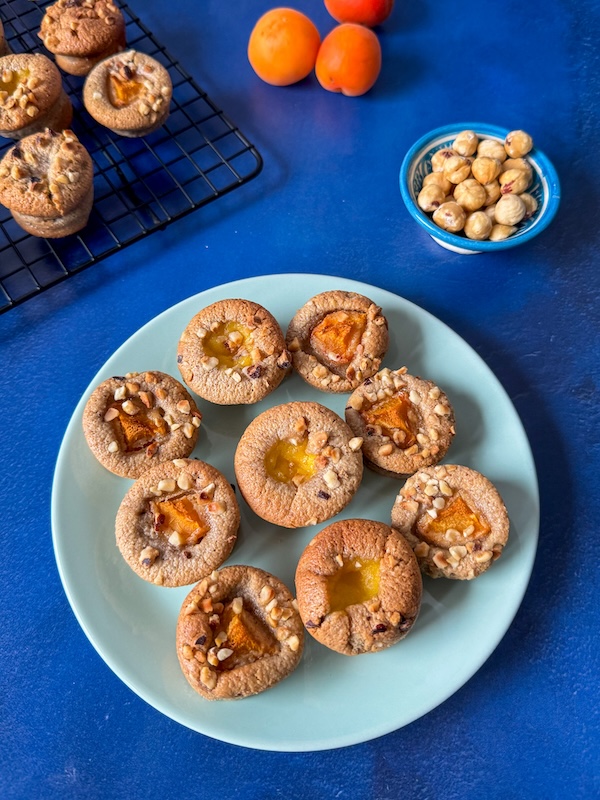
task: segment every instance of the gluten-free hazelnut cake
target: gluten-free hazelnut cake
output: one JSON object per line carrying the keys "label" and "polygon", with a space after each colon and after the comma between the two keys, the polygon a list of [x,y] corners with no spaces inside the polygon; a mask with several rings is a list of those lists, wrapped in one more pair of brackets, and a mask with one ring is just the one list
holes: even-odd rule
{"label": "gluten-free hazelnut cake", "polygon": [[181,383],[166,373],[155,370],[110,377],[95,388],[85,406],[83,416],[83,428],[86,440],[96,459],[108,470],[121,477],[136,478],[157,462],[187,457],[191,454],[197,441],[202,417],[193,398]]}
{"label": "gluten-free hazelnut cake", "polygon": [[182,670],[191,687],[208,700],[244,698],[263,692],[291,674],[301,660],[304,643],[304,629],[291,592],[277,577],[256,567],[235,565],[217,570],[201,580],[191,591],[183,602],[178,618],[176,636],[177,653]]}
{"label": "gluten-free hazelnut cake", "polygon": [[489,479],[476,470],[461,465],[447,464],[422,469],[408,479],[398,494],[393,506],[391,517],[392,526],[404,536],[413,549],[422,571],[434,578],[443,577],[470,581],[480,575],[501,555],[509,537],[509,520],[504,503],[498,491]]}
{"label": "gluten-free hazelnut cake", "polygon": [[421,467],[438,463],[445,455],[455,434],[455,416],[449,400],[445,393],[432,381],[409,375],[406,367],[397,370],[383,369],[371,378],[367,378],[349,397],[345,412],[346,421],[356,436],[362,438],[362,449],[366,465],[375,471],[393,477],[401,477],[412,474]]}
{"label": "gluten-free hazelnut cake", "polygon": [[278,387],[290,370],[291,361],[280,326],[272,314],[258,303],[241,299],[227,299],[211,304],[197,313],[183,331],[178,346],[177,363],[184,381],[200,397],[219,405],[253,404],[261,400]]}
{"label": "gluten-free hazelnut cake", "polygon": [[232,486],[220,471],[208,464],[196,459],[177,459],[157,464],[143,473],[130,488],[121,502],[116,519],[116,541],[121,554],[133,571],[148,582],[167,587],[190,585],[218,567],[228,558],[236,542],[240,519],[239,507]]}
{"label": "gluten-free hazelnut cake", "polygon": [[299,610],[306,629],[320,643],[344,655],[355,655],[377,652],[398,642],[411,630],[419,611],[422,592],[422,580],[417,561],[409,545],[399,533],[383,523],[364,519],[348,519],[335,522],[320,531],[302,553],[296,571],[296,587]]}
{"label": "gluten-free hazelnut cake", "polygon": [[376,373],[387,350],[389,342],[388,325],[381,309],[368,298],[353,292],[335,290],[321,293],[313,297],[298,310],[289,324],[286,336],[287,346],[292,355],[294,369],[309,384],[322,391],[336,393],[352,391],[365,379]]}
{"label": "gluten-free hazelnut cake", "polygon": [[92,68],[84,83],[83,98],[85,108],[95,121],[119,135],[132,138],[146,136],[163,125],[169,114],[172,95],[172,83],[168,71],[160,62],[144,53],[132,49],[105,59]]}
{"label": "gluten-free hazelnut cake", "polygon": [[317,524],[334,516],[349,504],[362,481],[363,465],[360,444],[344,421],[330,409],[318,403],[296,401],[274,407],[263,412],[252,421],[243,434],[237,446],[234,460],[235,472],[241,494],[252,510],[260,517],[273,524],[288,528],[295,528]]}

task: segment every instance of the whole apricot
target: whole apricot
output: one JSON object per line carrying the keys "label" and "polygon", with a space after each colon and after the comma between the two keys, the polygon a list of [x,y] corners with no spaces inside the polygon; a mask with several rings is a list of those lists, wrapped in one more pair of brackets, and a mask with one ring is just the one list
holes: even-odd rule
{"label": "whole apricot", "polygon": [[318,52],[315,69],[317,78],[322,87],[333,92],[339,92],[348,96],[358,96],[367,92],[375,83],[380,73],[382,59],[380,43],[374,32],[368,28],[354,23],[342,23],[334,28],[324,39]]}
{"label": "whole apricot", "polygon": [[373,27],[380,24],[388,18],[393,10],[394,0],[323,0],[327,10],[336,21],[342,23],[347,22],[361,24],[369,27]]}
{"label": "whole apricot", "polygon": [[286,86],[299,81],[308,76],[314,68],[320,44],[320,35],[315,25],[307,16],[296,10],[282,7],[273,9],[267,12],[258,20],[251,33],[248,45],[248,58],[253,69],[263,81],[276,86]]}

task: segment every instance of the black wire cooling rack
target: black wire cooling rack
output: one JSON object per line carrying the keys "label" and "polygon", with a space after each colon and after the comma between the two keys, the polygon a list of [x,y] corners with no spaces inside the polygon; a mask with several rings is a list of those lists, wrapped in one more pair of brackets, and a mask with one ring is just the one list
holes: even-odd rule
{"label": "black wire cooling rack", "polygon": [[[63,74],[63,83],[74,107],[73,130],[89,151],[94,163],[94,206],[87,226],[78,234],[61,239],[40,239],[27,234],[15,223],[7,210],[0,205],[0,314],[185,215],[249,181],[261,171],[263,162],[257,150],[200,88],[125,4],[118,2],[126,21],[127,47],[150,55],[166,67],[173,83],[173,97],[169,117],[164,126],[147,137],[132,139],[120,137],[94,122],[84,109],[82,99],[83,79]],[[9,45],[14,52],[44,51],[37,35],[44,9],[52,1],[35,3],[30,0],[0,0],[0,15]],[[0,139],[0,159],[13,142]]]}

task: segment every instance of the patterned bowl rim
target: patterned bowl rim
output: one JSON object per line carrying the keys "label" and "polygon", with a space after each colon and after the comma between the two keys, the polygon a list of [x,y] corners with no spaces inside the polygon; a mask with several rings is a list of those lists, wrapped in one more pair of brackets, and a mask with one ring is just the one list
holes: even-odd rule
{"label": "patterned bowl rim", "polygon": [[526,155],[538,178],[542,192],[542,202],[531,225],[504,240],[496,242],[471,240],[466,237],[450,233],[437,226],[417,205],[413,187],[413,179],[418,166],[425,156],[433,149],[449,144],[462,130],[472,130],[481,135],[503,141],[511,129],[485,123],[472,122],[451,124],[437,128],[420,137],[406,153],[400,169],[399,180],[401,196],[411,216],[425,228],[432,237],[458,251],[486,252],[509,248],[526,242],[545,229],[556,215],[560,202],[560,183],[555,168],[545,154],[535,147]]}

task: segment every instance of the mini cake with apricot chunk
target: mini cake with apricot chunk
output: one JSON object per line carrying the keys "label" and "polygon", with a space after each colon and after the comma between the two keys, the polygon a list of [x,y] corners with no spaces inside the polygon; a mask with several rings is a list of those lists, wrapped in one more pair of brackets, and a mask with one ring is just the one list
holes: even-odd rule
{"label": "mini cake with apricot chunk", "polygon": [[116,541],[121,554],[133,571],[148,582],[171,587],[189,585],[218,567],[228,558],[235,544],[240,521],[239,507],[230,483],[217,469],[202,461],[191,459],[177,459],[157,464],[145,472],[130,488],[120,505],[116,519]]}
{"label": "mini cake with apricot chunk", "polygon": [[63,87],[60,74],[56,66],[43,54],[20,53],[0,56],[0,136],[15,139],[21,139],[46,128],[58,131],[65,130],[71,123],[73,114],[71,102]]}
{"label": "mini cake with apricot chunk", "polygon": [[94,389],[84,409],[83,426],[86,441],[97,460],[108,470],[121,477],[136,478],[156,463],[189,456],[195,447],[201,421],[201,415],[192,397],[180,382],[163,372],[148,371],[109,378]]}
{"label": "mini cake with apricot chunk", "polygon": [[223,568],[202,579],[191,591],[183,602],[177,623],[176,640],[177,653],[182,670],[191,687],[207,700],[237,699],[255,695],[273,686],[291,674],[299,664],[304,647],[304,629],[293,598],[289,590],[278,578],[256,567],[237,565]]}
{"label": "mini cake with apricot chunk", "polygon": [[419,471],[408,479],[395,500],[391,518],[392,526],[404,536],[413,549],[422,571],[434,578],[441,577],[464,580],[471,580],[486,570],[501,554],[507,542],[509,533],[509,518],[502,498],[490,480],[480,473],[464,466],[448,464],[431,467]]}
{"label": "mini cake with apricot chunk", "polygon": [[110,57],[102,61],[91,70],[84,84],[83,97],[85,108],[95,121],[119,135],[132,138],[146,136],[163,125],[169,114],[172,95],[172,81],[166,68],[155,59],[141,52],[131,50]]}
{"label": "mini cake with apricot chunk", "polygon": [[215,404],[224,405],[253,404],[261,400],[277,388],[290,370],[291,362],[282,331],[274,317],[258,303],[241,299],[229,299],[215,302],[198,312],[186,327],[179,341],[177,363],[185,383],[199,396]]}
{"label": "mini cake with apricot chunk", "polygon": [[289,325],[286,337],[288,348],[292,355],[294,368],[305,381],[321,391],[339,393],[352,391],[365,379],[376,373],[387,350],[389,342],[388,326],[379,306],[360,294],[338,290],[333,290],[316,295],[297,311]]}
{"label": "mini cake with apricot chunk", "polygon": [[379,651],[396,643],[406,636],[414,624],[419,611],[422,593],[422,580],[416,558],[406,540],[396,531],[381,522],[359,519],[349,519],[333,523],[319,532],[302,554],[296,570],[296,588],[299,611],[307,631],[320,643],[344,655],[356,655]]}
{"label": "mini cake with apricot chunk", "polygon": [[239,441],[235,454],[234,465],[239,488],[244,499],[256,514],[271,523],[288,528],[296,528],[316,524],[332,517],[348,505],[360,485],[363,469],[360,445],[345,422],[331,410],[315,402],[291,402],[264,411],[250,423]]}
{"label": "mini cake with apricot chunk", "polygon": [[46,8],[38,35],[49,52],[54,54],[57,65],[67,73],[79,76],[87,75],[94,65],[125,47],[125,21],[119,8],[110,0],[59,0]]}
{"label": "mini cake with apricot chunk", "polygon": [[386,368],[371,378],[366,379],[350,396],[345,413],[346,420],[356,436],[362,438],[362,449],[366,465],[375,471],[393,477],[400,477],[414,473],[418,468],[438,463],[445,455],[455,435],[455,419],[453,409],[445,393],[431,381],[409,375],[405,367],[394,371]]}

